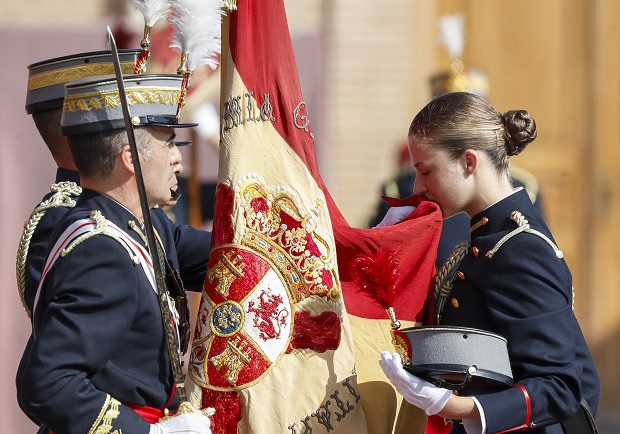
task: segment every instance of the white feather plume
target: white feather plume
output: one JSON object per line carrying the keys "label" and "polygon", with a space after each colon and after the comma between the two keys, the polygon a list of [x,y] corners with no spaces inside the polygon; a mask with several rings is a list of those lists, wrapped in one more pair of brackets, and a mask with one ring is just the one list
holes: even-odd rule
{"label": "white feather plume", "polygon": [[192,72],[198,67],[205,64],[214,69],[219,65],[216,57],[221,51],[221,21],[225,4],[223,0],[168,0],[171,8],[170,21],[175,30],[170,47],[181,53],[188,53],[187,69]]}
{"label": "white feather plume", "polygon": [[141,12],[144,17],[145,25],[152,28],[159,19],[163,17],[168,13],[169,9],[169,4],[168,0],[132,0],[134,8]]}
{"label": "white feather plume", "polygon": [[460,59],[462,54],[464,43],[464,18],[463,14],[457,14],[453,15],[445,15],[441,17],[439,22],[440,30],[440,38],[441,42],[447,50],[453,59]]}

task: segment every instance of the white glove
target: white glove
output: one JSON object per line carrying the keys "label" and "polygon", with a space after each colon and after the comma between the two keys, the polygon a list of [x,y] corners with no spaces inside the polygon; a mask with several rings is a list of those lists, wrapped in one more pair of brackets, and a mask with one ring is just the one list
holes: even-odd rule
{"label": "white glove", "polygon": [[434,415],[440,412],[444,407],[452,394],[451,390],[440,388],[405,371],[403,367],[401,359],[398,353],[391,354],[383,350],[379,363],[385,374],[396,389],[408,402],[425,411],[427,415]]}
{"label": "white glove", "polygon": [[199,412],[189,413],[179,415],[165,421],[152,424],[150,428],[149,434],[211,434],[211,430],[210,428],[211,422],[210,418]]}
{"label": "white glove", "polygon": [[393,207],[389,208],[386,214],[380,223],[375,226],[374,228],[389,226],[397,223],[410,214],[415,208],[414,206],[402,206],[398,207]]}

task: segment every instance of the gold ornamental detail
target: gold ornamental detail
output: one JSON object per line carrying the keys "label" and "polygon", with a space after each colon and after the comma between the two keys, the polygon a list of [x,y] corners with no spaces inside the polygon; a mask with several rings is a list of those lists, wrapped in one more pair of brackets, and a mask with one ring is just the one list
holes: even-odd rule
{"label": "gold ornamental detail", "polygon": [[[98,92],[78,94],[65,97],[63,105],[63,112],[75,112],[107,109],[108,108],[121,107],[121,103],[118,89],[112,89],[105,92]],[[126,89],[128,105],[133,106],[152,104],[177,105],[180,97],[180,90],[172,88],[163,88],[159,87],[155,88],[143,87],[143,88]]]}
{"label": "gold ornamental detail", "polygon": [[[43,72],[31,75],[28,79],[28,91],[30,91],[42,88],[66,83],[73,80],[86,77],[105,75],[114,75],[114,65],[110,62],[101,62],[92,64],[73,66]],[[121,69],[124,74],[130,74],[134,73],[135,61],[126,61],[121,63]]]}
{"label": "gold ornamental detail", "polygon": [[215,368],[219,371],[224,365],[227,369],[226,373],[224,376],[231,384],[236,385],[240,371],[243,368],[251,363],[250,352],[251,354],[251,349],[245,349],[247,342],[240,342],[240,336],[236,336],[233,340],[228,340],[226,343],[226,349],[220,354],[211,358],[210,361]]}
{"label": "gold ornamental detail", "polygon": [[246,228],[241,243],[264,256],[274,265],[284,280],[293,301],[297,302],[309,296],[325,297],[331,301],[338,301],[341,297],[341,290],[336,268],[334,249],[325,237],[318,233],[318,220],[323,208],[319,199],[315,200],[314,206],[308,210],[304,209],[294,191],[282,186],[269,188],[263,178],[256,175],[247,175],[240,181],[235,189],[236,199],[242,209]]}
{"label": "gold ornamental detail", "polygon": [[113,430],[113,422],[119,417],[120,413],[119,408],[122,404],[117,400],[107,395],[106,400],[98,417],[89,431],[88,434],[120,434],[120,430]]}
{"label": "gold ornamental detail", "polygon": [[26,263],[32,238],[41,220],[49,209],[59,207],[73,208],[76,204],[76,198],[82,193],[82,188],[74,182],[68,181],[63,181],[51,185],[50,189],[53,194],[50,198],[42,202],[35,208],[24,226],[18,249],[16,261],[16,277],[19,295],[26,313],[30,319],[31,313],[27,305],[25,297]]}
{"label": "gold ornamental detail", "polygon": [[218,262],[208,273],[208,279],[211,284],[216,278],[218,282],[215,288],[224,298],[228,297],[229,292],[232,282],[236,279],[243,277],[243,270],[245,266],[241,255],[235,255],[233,252],[225,253],[220,256],[220,260]]}

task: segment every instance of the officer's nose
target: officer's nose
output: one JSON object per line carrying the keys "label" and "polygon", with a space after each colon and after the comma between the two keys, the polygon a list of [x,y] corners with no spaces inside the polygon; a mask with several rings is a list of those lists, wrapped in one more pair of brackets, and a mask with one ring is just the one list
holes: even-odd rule
{"label": "officer's nose", "polygon": [[182,155],[178,147],[178,146],[175,145],[171,147],[170,152],[170,163],[173,167],[174,173],[178,175],[178,174],[182,173],[183,169],[182,160]]}

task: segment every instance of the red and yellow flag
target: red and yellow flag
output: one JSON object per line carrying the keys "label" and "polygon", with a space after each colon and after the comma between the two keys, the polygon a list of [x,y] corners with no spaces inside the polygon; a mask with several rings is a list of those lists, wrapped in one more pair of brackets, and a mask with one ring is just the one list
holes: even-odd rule
{"label": "red and yellow flag", "polygon": [[351,228],[339,212],[319,174],[308,110],[303,100],[282,0],[237,0],[237,8],[225,16],[222,33],[221,135],[219,173],[211,255],[196,325],[186,384],[189,399],[196,408],[214,407],[213,433],[242,433],[380,433],[369,425],[364,414],[376,397],[363,397],[360,366],[367,362],[365,379],[381,382],[390,395],[389,409],[393,426],[399,400],[378,366],[379,350],[390,349],[390,322],[383,306],[367,291],[359,290],[364,284],[355,268],[359,258],[370,260],[380,252],[391,252],[391,271],[396,314],[404,325],[422,322],[427,314],[427,298],[433,267],[442,217],[433,203],[422,202],[406,221],[394,226],[372,230]]}

